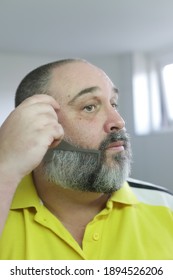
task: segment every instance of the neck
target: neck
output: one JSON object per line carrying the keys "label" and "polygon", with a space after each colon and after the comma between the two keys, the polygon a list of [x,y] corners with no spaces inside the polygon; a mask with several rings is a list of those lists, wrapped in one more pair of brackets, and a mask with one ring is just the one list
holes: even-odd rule
{"label": "neck", "polygon": [[41,174],[39,168],[33,172],[33,176],[36,188],[39,196],[43,202],[46,207],[59,219],[66,228],[72,235],[81,246],[84,233],[87,225],[94,217],[97,214],[104,208],[109,197],[108,194],[85,192],[68,189],[64,189],[63,187],[47,182]]}

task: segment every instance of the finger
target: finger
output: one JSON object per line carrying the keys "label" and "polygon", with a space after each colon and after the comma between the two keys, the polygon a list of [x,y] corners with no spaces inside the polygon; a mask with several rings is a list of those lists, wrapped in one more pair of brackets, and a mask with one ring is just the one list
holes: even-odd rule
{"label": "finger", "polygon": [[49,148],[56,147],[62,140],[64,136],[64,132],[63,127],[59,124],[57,122],[56,127],[55,129],[55,126],[53,131],[51,131],[50,136],[52,133],[52,140],[50,144],[49,143]]}
{"label": "finger", "polygon": [[19,106],[26,106],[31,105],[37,103],[45,103],[50,105],[55,109],[53,110],[58,110],[60,109],[60,105],[58,103],[52,96],[45,94],[37,94],[35,95],[34,95],[30,97],[29,97],[22,102]]}

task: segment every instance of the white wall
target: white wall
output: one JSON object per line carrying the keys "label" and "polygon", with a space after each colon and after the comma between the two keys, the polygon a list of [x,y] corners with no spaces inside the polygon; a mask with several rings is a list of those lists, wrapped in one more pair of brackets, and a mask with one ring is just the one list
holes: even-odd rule
{"label": "white wall", "polygon": [[[142,136],[137,137],[134,133],[132,89],[132,54],[127,54],[123,55],[113,55],[102,57],[84,57],[105,70],[115,84],[120,90],[120,111],[126,122],[127,129],[131,136],[132,147],[133,151],[133,157],[132,176],[136,178],[148,181],[167,187],[173,191],[173,174],[172,161],[173,153],[172,149],[173,137],[173,132],[161,133],[156,135]],[[40,65],[59,58],[57,57],[35,57],[0,53],[0,125],[13,108],[15,91],[21,79],[32,69]]]}
{"label": "white wall", "polygon": [[27,73],[35,68],[40,65],[60,58],[50,57],[40,57],[21,55],[2,53],[0,53],[0,126],[4,120],[14,107],[14,97],[16,89],[18,85],[21,80]]}

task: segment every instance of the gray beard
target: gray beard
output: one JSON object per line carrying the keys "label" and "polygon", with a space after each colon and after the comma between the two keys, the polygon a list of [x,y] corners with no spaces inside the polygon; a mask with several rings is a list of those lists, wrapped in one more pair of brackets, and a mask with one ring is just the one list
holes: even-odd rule
{"label": "gray beard", "polygon": [[[113,133],[104,141],[101,144],[99,149],[101,153],[101,158],[99,163],[97,156],[92,153],[85,153],[74,151],[60,151],[55,149],[51,149],[51,151],[48,151],[49,155],[49,161],[46,161],[46,156],[43,161],[44,171],[44,175],[46,180],[57,185],[67,189],[71,189],[86,192],[111,193],[118,190],[129,176],[131,163],[131,151],[129,139],[126,133],[122,132],[117,134]],[[105,151],[106,147],[112,142],[116,141],[122,139],[125,143],[125,150],[116,154],[112,158],[111,166],[108,165]]]}

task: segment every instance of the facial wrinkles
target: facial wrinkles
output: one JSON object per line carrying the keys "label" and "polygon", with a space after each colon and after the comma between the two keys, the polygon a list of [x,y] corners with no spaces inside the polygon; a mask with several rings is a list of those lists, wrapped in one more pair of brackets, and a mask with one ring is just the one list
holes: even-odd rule
{"label": "facial wrinkles", "polygon": [[52,74],[51,85],[51,92],[53,92],[55,97],[57,101],[63,104],[68,102],[75,97],[75,95],[81,91],[85,91],[85,89],[90,88],[94,88],[96,89],[103,86],[103,85],[110,90],[117,94],[118,91],[104,71],[93,65],[87,62],[77,62],[73,63],[67,64],[58,68],[54,70]]}

